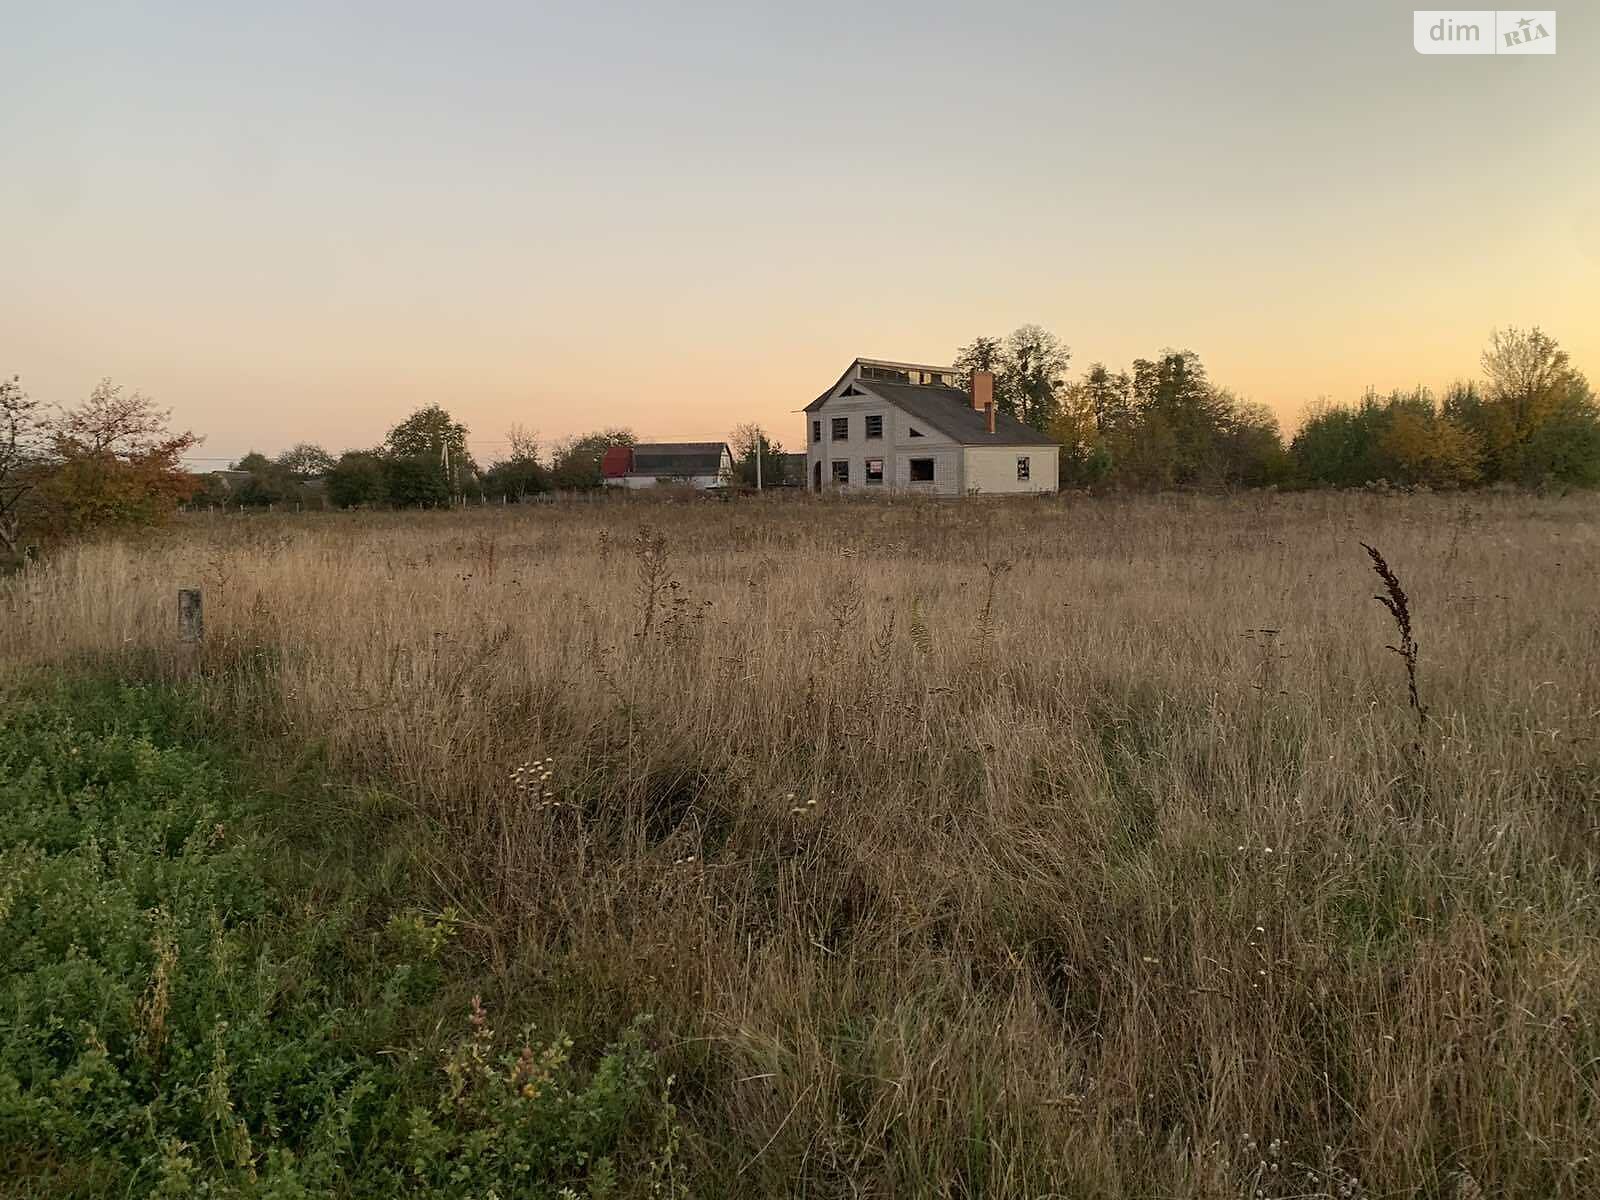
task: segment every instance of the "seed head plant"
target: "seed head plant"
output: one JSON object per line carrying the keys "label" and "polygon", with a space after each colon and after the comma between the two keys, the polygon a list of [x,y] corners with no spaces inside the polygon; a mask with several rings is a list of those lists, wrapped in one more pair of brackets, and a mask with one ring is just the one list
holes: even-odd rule
{"label": "seed head plant", "polygon": [[1362,546],[1371,560],[1374,570],[1384,585],[1384,593],[1374,597],[1391,614],[1399,635],[1399,645],[1391,644],[1385,647],[1399,656],[1404,663],[1407,682],[1408,705],[1417,719],[1419,739],[1425,729],[1426,712],[1419,698],[1417,671],[1418,657],[1418,645],[1414,637],[1409,599],[1399,580],[1381,553],[1373,546],[1363,542]]}
{"label": "seed head plant", "polygon": [[994,625],[994,607],[998,583],[1001,577],[1010,572],[1014,564],[1010,559],[984,562],[985,577],[985,596],[978,623],[979,645],[980,650],[986,650],[992,638]]}

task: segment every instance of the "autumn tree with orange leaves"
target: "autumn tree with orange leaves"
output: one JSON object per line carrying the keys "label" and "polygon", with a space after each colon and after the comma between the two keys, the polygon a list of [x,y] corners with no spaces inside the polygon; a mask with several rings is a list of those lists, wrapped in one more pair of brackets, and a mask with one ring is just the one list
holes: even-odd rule
{"label": "autumn tree with orange leaves", "polygon": [[182,467],[182,457],[201,440],[191,432],[170,430],[170,414],[138,391],[127,391],[109,379],[103,379],[80,406],[63,411],[48,424],[48,455],[38,490],[40,526],[46,534],[78,534],[103,527],[154,524],[170,516],[195,490],[197,480]]}

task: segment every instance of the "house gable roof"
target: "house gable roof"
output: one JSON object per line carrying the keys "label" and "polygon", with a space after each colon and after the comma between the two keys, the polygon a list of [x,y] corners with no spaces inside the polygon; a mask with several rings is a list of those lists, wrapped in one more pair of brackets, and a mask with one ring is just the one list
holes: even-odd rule
{"label": "house gable roof", "polygon": [[808,413],[817,411],[833,394],[856,370],[861,360],[857,359],[853,361],[840,377],[814,400],[805,407],[804,411]]}
{"label": "house gable roof", "polygon": [[[853,360],[836,382],[804,408],[806,412],[816,411],[848,380],[870,383],[875,378],[867,373],[875,369],[884,369],[903,374],[918,373],[939,376],[952,376],[960,373],[953,367],[903,362],[899,361],[859,357]],[[854,382],[842,395],[860,394],[853,390]]]}
{"label": "house gable roof", "polygon": [[[807,413],[817,412],[847,380],[855,392],[877,397],[961,445],[1024,445],[1055,446],[1054,440],[1010,415],[997,411],[995,415],[995,433],[989,434],[986,415],[972,407],[969,395],[964,390],[933,384],[896,383],[856,377],[861,363],[875,364],[879,360],[855,359],[835,383],[805,407]],[[953,373],[953,369],[907,364],[888,364],[937,373]]]}
{"label": "house gable roof", "polygon": [[861,389],[890,403],[914,419],[925,423],[961,445],[1026,445],[1055,446],[1053,439],[1010,415],[999,411],[995,412],[995,433],[989,433],[986,414],[973,408],[968,394],[958,389],[934,385],[894,384],[875,381],[862,381],[857,384]]}

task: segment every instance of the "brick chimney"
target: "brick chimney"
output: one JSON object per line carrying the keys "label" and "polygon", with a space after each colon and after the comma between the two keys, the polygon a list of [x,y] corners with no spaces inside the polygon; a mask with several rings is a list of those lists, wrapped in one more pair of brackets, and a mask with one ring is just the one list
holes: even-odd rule
{"label": "brick chimney", "polygon": [[976,410],[984,413],[987,419],[987,429],[990,434],[995,434],[995,406],[993,394],[994,376],[992,372],[984,370],[974,370],[971,374],[971,384],[970,389],[972,406]]}
{"label": "brick chimney", "polygon": [[994,374],[985,370],[973,370],[971,374],[970,390],[972,406],[976,411],[982,412],[993,403]]}

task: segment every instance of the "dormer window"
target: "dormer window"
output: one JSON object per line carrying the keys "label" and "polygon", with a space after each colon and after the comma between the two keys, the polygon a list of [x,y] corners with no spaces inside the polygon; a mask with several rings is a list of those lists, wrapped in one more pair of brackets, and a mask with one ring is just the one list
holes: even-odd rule
{"label": "dormer window", "polygon": [[904,369],[874,365],[863,365],[859,375],[863,379],[894,383],[913,383],[912,373]]}
{"label": "dormer window", "polygon": [[[954,376],[949,370],[895,364],[862,362],[859,366],[855,377],[862,381],[921,386],[957,387]],[[850,395],[851,391],[845,391],[839,395]]]}

